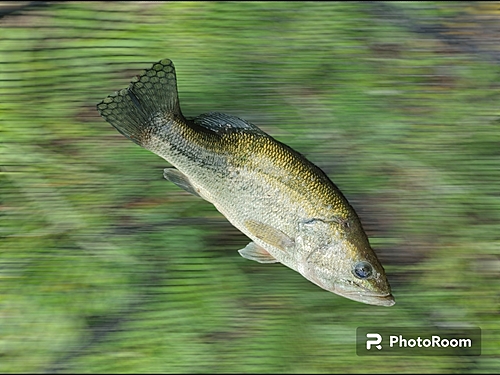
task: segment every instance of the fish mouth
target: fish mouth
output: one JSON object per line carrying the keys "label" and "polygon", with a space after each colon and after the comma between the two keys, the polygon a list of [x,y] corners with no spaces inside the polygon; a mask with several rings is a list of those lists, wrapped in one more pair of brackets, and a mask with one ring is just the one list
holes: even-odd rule
{"label": "fish mouth", "polygon": [[348,286],[341,284],[334,285],[333,287],[326,287],[320,282],[315,278],[310,278],[302,274],[307,278],[314,283],[324,289],[341,296],[355,301],[360,302],[367,304],[381,306],[385,306],[389,307],[394,305],[396,303],[394,297],[390,291],[390,288],[387,293],[371,291],[364,288],[358,285],[354,286]]}
{"label": "fish mouth", "polygon": [[340,293],[336,292],[346,298],[356,301],[368,304],[382,306],[392,306],[396,303],[394,297],[391,293],[386,294],[382,294],[369,292],[346,292]]}

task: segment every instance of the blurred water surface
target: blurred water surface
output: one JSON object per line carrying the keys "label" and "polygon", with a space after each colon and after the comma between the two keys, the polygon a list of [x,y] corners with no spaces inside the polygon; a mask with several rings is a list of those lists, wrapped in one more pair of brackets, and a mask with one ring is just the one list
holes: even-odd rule
{"label": "blurred water surface", "polygon": [[[500,4],[494,2],[27,2],[0,3],[0,277],[0,372],[38,372],[327,373],[497,373],[500,368],[499,278],[500,268],[500,108]],[[398,304],[390,308],[365,305],[326,292],[280,264],[260,264],[241,258],[237,251],[249,242],[208,203],[189,195],[161,177],[167,162],[130,142],[99,117],[94,106],[111,92],[126,87],[132,77],[162,58],[170,58],[176,64],[181,105],[186,117],[215,110],[244,118],[300,152],[322,168],[341,189],[358,212],[374,248],[385,267]],[[481,357],[357,357],[355,349],[355,329],[360,326],[451,326],[479,326],[484,333]]]}

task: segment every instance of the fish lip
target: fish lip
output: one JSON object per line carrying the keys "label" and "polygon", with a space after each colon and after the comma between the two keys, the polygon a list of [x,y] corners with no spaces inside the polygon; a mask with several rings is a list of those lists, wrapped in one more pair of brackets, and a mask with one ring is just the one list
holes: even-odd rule
{"label": "fish lip", "polygon": [[339,294],[346,298],[360,302],[373,305],[384,306],[388,307],[392,306],[396,303],[394,297],[391,293],[383,294],[371,292],[346,292]]}
{"label": "fish lip", "polygon": [[314,277],[300,272],[301,274],[312,282],[324,289],[341,296],[355,301],[364,303],[372,305],[385,306],[389,307],[394,305],[396,303],[394,297],[389,289],[388,293],[383,293],[371,291],[361,287],[361,286],[357,284],[355,288],[351,287],[341,284],[337,284],[332,287],[334,288],[327,288],[318,280]]}
{"label": "fish lip", "polygon": [[393,295],[392,294],[388,294],[386,295],[370,296],[369,298],[374,302],[365,302],[372,304],[381,306],[385,306],[389,307],[392,306],[396,303]]}

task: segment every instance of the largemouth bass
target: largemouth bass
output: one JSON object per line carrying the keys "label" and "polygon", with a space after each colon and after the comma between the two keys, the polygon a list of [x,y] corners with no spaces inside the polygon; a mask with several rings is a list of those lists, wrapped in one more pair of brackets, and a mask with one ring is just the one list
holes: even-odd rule
{"label": "largemouth bass", "polygon": [[105,98],[97,107],[102,117],[130,140],[163,158],[173,166],[164,170],[164,177],[181,188],[212,203],[232,224],[253,241],[238,252],[245,258],[262,263],[280,262],[326,290],[356,301],[375,305],[392,306],[395,302],[383,268],[371,247],[356,212],[341,192],[325,173],[299,153],[268,135],[256,126],[237,117],[219,113],[207,113],[191,119],[184,118],[179,105],[175,68],[171,60],[163,59],[136,77],[129,86]]}

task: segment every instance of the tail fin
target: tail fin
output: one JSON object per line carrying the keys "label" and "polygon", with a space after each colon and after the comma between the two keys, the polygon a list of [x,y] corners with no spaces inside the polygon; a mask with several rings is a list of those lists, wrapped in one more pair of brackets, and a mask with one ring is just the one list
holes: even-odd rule
{"label": "tail fin", "polygon": [[150,69],[144,71],[132,81],[128,88],[120,90],[109,96],[97,105],[97,109],[102,117],[121,133],[136,143],[142,146],[148,141],[152,128],[160,125],[153,119],[160,114],[167,117],[182,116],[179,105],[175,69],[171,60],[165,59],[154,64]]}

